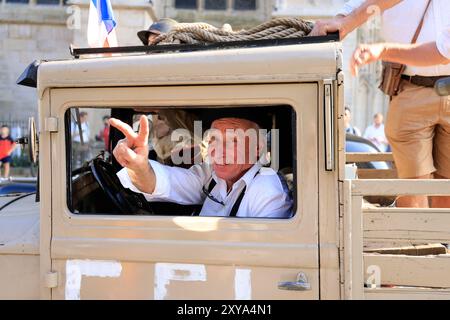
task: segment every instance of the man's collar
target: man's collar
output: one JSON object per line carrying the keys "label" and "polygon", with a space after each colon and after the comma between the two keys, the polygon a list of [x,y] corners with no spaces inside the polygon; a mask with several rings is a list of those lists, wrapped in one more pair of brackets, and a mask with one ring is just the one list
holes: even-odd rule
{"label": "man's collar", "polygon": [[247,187],[248,187],[251,182],[254,178],[259,170],[261,169],[262,165],[258,162],[252,166],[237,182],[241,181],[242,179],[245,183]]}

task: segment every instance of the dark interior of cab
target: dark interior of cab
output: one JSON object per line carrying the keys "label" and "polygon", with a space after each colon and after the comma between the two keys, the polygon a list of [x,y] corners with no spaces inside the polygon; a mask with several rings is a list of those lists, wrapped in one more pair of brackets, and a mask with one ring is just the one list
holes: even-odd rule
{"label": "dark interior of cab", "polygon": [[[117,129],[110,127],[109,134],[109,150],[100,150],[94,154],[80,165],[73,164],[72,132],[74,126],[80,128],[76,115],[79,111],[74,108],[67,110],[65,119],[66,137],[67,200],[67,204],[72,213],[81,214],[134,215],[185,216],[191,216],[200,211],[202,205],[183,205],[166,202],[148,202],[142,194],[133,192],[123,187],[115,174],[123,168],[115,159],[111,152],[119,141],[124,138],[123,134]],[[268,130],[268,150],[276,150],[277,155],[271,155],[271,162],[276,157],[278,171],[283,174],[293,194],[294,203],[296,203],[295,177],[296,163],[296,115],[294,109],[287,105],[269,106],[233,107],[190,107],[181,109],[194,115],[196,119],[202,121],[203,132],[210,127],[212,122],[216,119],[227,117],[246,118],[257,122],[260,128]],[[132,126],[139,114],[154,114],[154,107],[149,108],[147,113],[145,108],[131,108],[112,108],[110,116],[121,120]],[[157,160],[155,152],[150,150],[149,159]],[[271,138],[272,133],[271,129],[277,129],[277,138]],[[175,109],[165,108],[166,114]],[[274,163],[269,162],[266,166],[270,166]],[[179,106],[175,110],[180,110]]]}

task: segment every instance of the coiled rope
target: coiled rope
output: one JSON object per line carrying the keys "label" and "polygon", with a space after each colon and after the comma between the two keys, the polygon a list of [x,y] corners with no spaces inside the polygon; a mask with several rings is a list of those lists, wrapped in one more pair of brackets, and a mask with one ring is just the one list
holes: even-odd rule
{"label": "coiled rope", "polygon": [[171,32],[159,35],[155,41],[158,44],[167,44],[182,43],[186,44],[209,43],[237,41],[243,41],[269,39],[296,38],[305,36],[309,34],[313,27],[313,23],[299,18],[277,18],[261,24],[248,30],[232,31],[230,25],[225,25],[221,29],[206,23],[180,23],[173,28]]}

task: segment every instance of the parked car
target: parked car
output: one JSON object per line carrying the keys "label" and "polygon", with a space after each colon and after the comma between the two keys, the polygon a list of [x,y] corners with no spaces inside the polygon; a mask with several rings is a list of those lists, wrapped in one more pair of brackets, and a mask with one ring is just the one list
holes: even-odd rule
{"label": "parked car", "polygon": [[13,178],[11,179],[0,179],[0,196],[5,195],[11,194],[32,193],[36,192],[37,186],[36,178]]}
{"label": "parked car", "polygon": [[[376,153],[381,152],[371,141],[362,137],[351,134],[346,134],[346,146],[345,148],[347,153],[351,152],[352,153],[360,152],[363,153]],[[389,169],[392,167],[390,163],[383,161],[378,161],[376,162],[365,162],[356,164],[358,168],[363,169]]]}

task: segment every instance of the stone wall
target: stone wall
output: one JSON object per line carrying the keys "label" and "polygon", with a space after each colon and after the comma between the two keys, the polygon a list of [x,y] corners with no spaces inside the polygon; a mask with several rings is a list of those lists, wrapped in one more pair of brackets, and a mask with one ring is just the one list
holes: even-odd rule
{"label": "stone wall", "polygon": [[16,80],[24,70],[26,66],[36,59],[56,59],[69,57],[69,51],[68,47],[72,38],[72,32],[66,28],[65,8],[61,6],[32,6],[24,4],[1,4],[0,10],[0,121],[11,120],[24,120],[31,116],[37,116],[37,98],[35,89],[15,85]]}
{"label": "stone wall", "polygon": [[[70,43],[78,47],[87,47],[86,31],[88,18],[89,0],[78,0],[68,1],[68,6],[56,5],[38,5],[28,4],[21,4],[5,3],[0,0],[0,122],[5,121],[27,120],[31,116],[38,117],[36,89],[15,85],[16,80],[28,65],[36,59],[66,59],[71,58],[69,50]],[[117,25],[117,36],[119,45],[139,45],[140,42],[136,35],[137,31],[148,28],[154,17],[153,9],[148,0],[112,0]],[[94,127],[101,126],[101,121],[95,121]]]}
{"label": "stone wall", "polygon": [[[37,98],[33,89],[15,85],[15,81],[29,63],[36,59],[51,59],[70,58],[68,46],[72,44],[77,47],[87,47],[86,31],[88,18],[89,0],[72,0],[65,6],[14,4],[6,4],[4,0],[0,1],[0,120],[25,120],[30,116],[37,116]],[[196,10],[175,9],[175,0],[153,0],[153,5],[147,0],[111,0],[118,25],[116,34],[120,45],[140,45],[136,32],[149,26],[156,18],[171,17],[181,22],[203,21],[218,26],[228,23],[235,29],[247,28],[268,20],[272,17],[287,16],[300,16],[307,19],[315,19],[333,16],[345,2],[345,0],[256,0],[256,10],[242,11],[232,9],[232,0],[227,0],[227,10],[204,10],[204,0],[198,0],[198,6]],[[370,123],[375,112],[385,112],[387,108],[387,100],[377,88],[380,72],[379,64],[362,69],[358,78],[351,78],[349,71],[349,57],[358,43],[379,41],[377,24],[369,24],[350,34],[344,41],[345,101],[352,106],[355,125],[363,129]]]}

